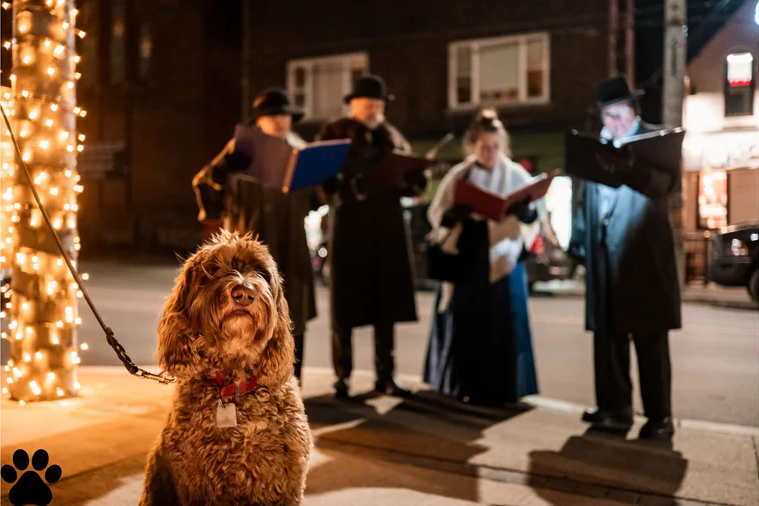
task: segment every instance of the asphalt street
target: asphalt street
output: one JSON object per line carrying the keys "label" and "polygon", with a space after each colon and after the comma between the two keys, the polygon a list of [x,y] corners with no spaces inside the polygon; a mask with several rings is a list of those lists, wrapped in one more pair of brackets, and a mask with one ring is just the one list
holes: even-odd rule
{"label": "asphalt street", "polygon": [[[684,304],[684,329],[671,334],[673,373],[673,402],[676,416],[683,418],[753,426],[759,425],[759,313],[755,310],[728,309],[701,304]],[[134,361],[139,364],[155,364],[156,326],[163,302],[172,286],[177,267],[170,265],[142,265],[131,263],[83,262],[82,272],[89,272],[88,290],[105,319]],[[575,296],[554,296],[544,294],[531,297],[530,306],[534,343],[541,394],[545,398],[588,405],[594,404],[592,350],[592,336],[583,330],[584,300]],[[422,372],[434,295],[430,292],[418,292],[419,323],[398,325],[396,340],[398,373],[418,377]],[[305,365],[329,368],[328,293],[321,287],[318,293],[319,317],[309,324],[306,340]],[[80,311],[83,320],[79,340],[88,344],[88,350],[81,352],[83,365],[114,365],[119,363],[91,313],[82,300]],[[373,370],[373,345],[370,329],[359,329],[354,336],[355,369]],[[7,343],[3,342],[3,360],[7,359]]]}

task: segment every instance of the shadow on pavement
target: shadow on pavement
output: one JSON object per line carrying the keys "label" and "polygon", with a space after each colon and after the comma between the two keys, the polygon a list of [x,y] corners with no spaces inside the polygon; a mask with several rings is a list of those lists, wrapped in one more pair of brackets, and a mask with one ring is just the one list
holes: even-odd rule
{"label": "shadow on pavement", "polygon": [[688,465],[681,453],[673,450],[671,442],[657,442],[625,439],[625,434],[611,434],[588,429],[584,434],[570,437],[559,451],[534,451],[530,453],[529,484],[550,504],[560,505],[551,501],[549,494],[540,494],[541,490],[554,489],[596,497],[606,497],[627,502],[637,500],[638,493],[630,490],[643,491],[656,497],[651,499],[658,505],[674,504],[674,496],[682,484]]}
{"label": "shadow on pavement", "polygon": [[407,400],[367,394],[354,397],[347,401],[336,401],[329,395],[306,399],[305,404],[310,423],[316,434],[315,444],[318,449],[333,453],[337,451],[356,457],[410,466],[408,473],[384,473],[380,480],[366,466],[346,465],[339,457],[314,465],[309,472],[307,495],[317,495],[344,489],[367,488],[407,489],[443,497],[478,502],[477,480],[453,479],[449,482],[416,480],[411,477],[414,468],[424,468],[477,477],[477,468],[467,463],[475,456],[488,450],[477,443],[488,427],[520,415],[532,407],[525,405],[485,408],[473,406],[449,399],[433,392],[424,391]]}

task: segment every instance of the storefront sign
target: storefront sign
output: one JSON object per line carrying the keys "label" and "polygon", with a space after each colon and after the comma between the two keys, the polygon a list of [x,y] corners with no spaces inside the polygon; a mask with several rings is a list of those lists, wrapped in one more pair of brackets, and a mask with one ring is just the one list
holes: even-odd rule
{"label": "storefront sign", "polygon": [[737,132],[703,133],[687,134],[683,146],[683,170],[696,171],[707,169],[759,168],[759,132],[755,131]]}

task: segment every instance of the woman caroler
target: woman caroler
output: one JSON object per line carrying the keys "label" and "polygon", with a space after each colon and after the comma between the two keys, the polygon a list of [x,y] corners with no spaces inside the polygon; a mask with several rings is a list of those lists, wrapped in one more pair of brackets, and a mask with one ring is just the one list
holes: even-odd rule
{"label": "woman caroler", "polygon": [[482,404],[496,404],[516,401],[522,397],[538,393],[528,314],[526,270],[520,260],[524,250],[520,223],[533,223],[537,218],[537,211],[526,202],[512,206],[501,221],[496,222],[475,214],[469,208],[453,203],[457,181],[464,179],[485,190],[504,196],[527,184],[530,178],[526,170],[509,158],[509,137],[495,111],[486,108],[476,116],[465,137],[466,148],[470,154],[464,162],[452,168],[442,181],[428,211],[433,236],[441,238],[440,249],[448,255],[464,255],[467,274],[440,278],[456,280],[442,282],[437,293],[424,374],[425,381],[438,391],[465,401]]}

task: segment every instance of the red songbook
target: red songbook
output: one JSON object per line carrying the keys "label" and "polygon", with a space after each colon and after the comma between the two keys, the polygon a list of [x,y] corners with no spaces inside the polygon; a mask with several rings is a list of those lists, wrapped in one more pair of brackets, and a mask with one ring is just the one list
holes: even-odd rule
{"label": "red songbook", "polygon": [[499,221],[503,219],[508,209],[513,205],[529,199],[530,202],[540,199],[546,194],[553,179],[561,172],[557,169],[549,173],[545,173],[535,177],[529,184],[511,193],[504,198],[464,180],[457,180],[454,197],[455,204],[462,204],[471,207],[474,212],[494,221]]}

